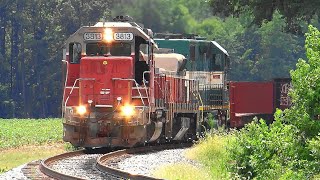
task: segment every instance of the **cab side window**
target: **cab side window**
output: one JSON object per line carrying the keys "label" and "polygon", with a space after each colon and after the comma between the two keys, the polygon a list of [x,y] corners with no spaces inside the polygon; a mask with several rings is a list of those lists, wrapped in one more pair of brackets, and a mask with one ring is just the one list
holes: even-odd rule
{"label": "cab side window", "polygon": [[70,63],[75,64],[76,64],[80,63],[81,55],[82,47],[80,43],[74,42],[75,43],[70,43],[69,46],[69,59]]}
{"label": "cab side window", "polygon": [[213,70],[216,71],[222,71],[223,69],[223,60],[221,54],[214,54],[213,57],[214,55],[213,60]]}

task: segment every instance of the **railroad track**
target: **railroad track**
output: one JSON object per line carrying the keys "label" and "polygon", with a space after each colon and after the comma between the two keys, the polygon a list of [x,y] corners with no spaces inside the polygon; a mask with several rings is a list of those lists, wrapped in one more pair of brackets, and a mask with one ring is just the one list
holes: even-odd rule
{"label": "railroad track", "polygon": [[[28,170],[28,177],[32,179],[42,179],[45,177],[55,179],[64,179],[68,180],[81,179],[128,179],[133,180],[138,179],[147,180],[151,180],[158,179],[152,177],[136,174],[132,174],[123,170],[118,169],[112,164],[116,158],[117,159],[136,154],[146,153],[159,151],[169,149],[173,149],[189,147],[193,144],[189,143],[185,144],[168,144],[164,145],[150,146],[127,149],[120,150],[109,152],[105,154],[89,154],[84,151],[78,151],[70,152],[51,157],[38,163],[39,167],[38,167],[43,174],[41,175],[37,175],[30,173],[36,170]],[[35,167],[34,162],[30,167]],[[77,163],[76,167],[74,167],[74,163]]]}
{"label": "railroad track", "polygon": [[150,152],[163,150],[167,149],[171,149],[189,147],[191,146],[191,143],[187,144],[170,144],[158,146],[150,146],[137,148],[121,150],[109,153],[99,157],[97,160],[97,168],[101,171],[118,176],[119,177],[132,180],[153,180],[158,179],[152,177],[141,175],[132,174],[127,172],[123,170],[117,169],[111,166],[109,166],[109,162],[116,158],[120,156],[124,156],[128,154],[136,154]]}
{"label": "railroad track", "polygon": [[40,166],[40,170],[46,175],[50,177],[52,177],[56,179],[66,179],[64,180],[73,179],[84,179],[82,178],[65,174],[53,169],[51,166],[51,164],[53,164],[58,161],[64,159],[71,157],[74,157],[79,156],[84,154],[86,153],[82,150],[80,151],[75,151],[66,153],[51,157],[43,161],[41,161]]}

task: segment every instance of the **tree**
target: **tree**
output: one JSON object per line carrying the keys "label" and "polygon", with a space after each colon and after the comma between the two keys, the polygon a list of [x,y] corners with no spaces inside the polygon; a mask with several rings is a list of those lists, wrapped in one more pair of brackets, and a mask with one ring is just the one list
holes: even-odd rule
{"label": "tree", "polygon": [[320,32],[314,27],[310,25],[308,33],[306,33],[306,46],[305,44],[307,60],[299,59],[296,70],[293,70],[290,72],[292,80],[292,91],[289,93],[292,99],[293,105],[291,108],[286,111],[286,117],[288,122],[293,124],[297,126],[301,131],[305,133],[307,137],[313,137],[317,135],[320,131],[320,69]]}
{"label": "tree", "polygon": [[251,72],[256,78],[256,80],[268,80],[274,78],[285,77],[289,77],[289,70],[294,68],[295,63],[299,57],[302,57],[303,52],[303,42],[295,35],[288,33],[284,31],[286,23],[281,14],[276,10],[273,15],[272,21],[268,21],[264,22],[259,29],[257,29],[255,33],[258,35],[259,42],[252,44],[251,48],[258,47],[256,52],[255,59]]}
{"label": "tree", "polygon": [[289,32],[296,34],[303,34],[300,23],[304,21],[310,22],[314,14],[320,15],[319,14],[320,1],[307,0],[303,1],[277,0],[273,1],[267,0],[232,0],[228,1],[220,0],[211,0],[211,6],[213,10],[213,14],[222,16],[223,17],[233,15],[238,16],[244,12],[251,12],[254,16],[252,23],[259,25],[261,25],[264,20],[271,21],[275,11],[279,11],[283,15],[286,20],[286,27]]}
{"label": "tree", "polygon": [[113,16],[120,15],[127,15],[131,16],[135,22],[143,23],[144,27],[149,28],[153,30],[153,32],[158,32],[165,33],[163,32],[180,33],[193,33],[192,31],[197,22],[191,14],[192,9],[197,9],[194,7],[191,9],[186,6],[183,2],[188,2],[190,6],[194,1],[186,0],[175,1],[161,0],[132,0],[125,3],[117,2],[114,7],[112,12]]}

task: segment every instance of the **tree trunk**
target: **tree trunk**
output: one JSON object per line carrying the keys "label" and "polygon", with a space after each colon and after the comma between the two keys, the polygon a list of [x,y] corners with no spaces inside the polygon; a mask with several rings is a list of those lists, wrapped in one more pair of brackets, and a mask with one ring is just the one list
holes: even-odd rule
{"label": "tree trunk", "polygon": [[5,40],[6,29],[7,21],[6,11],[7,5],[3,5],[5,6],[0,7],[0,53],[5,59],[6,55]]}
{"label": "tree trunk", "polygon": [[29,113],[27,111],[27,96],[26,91],[25,74],[25,53],[24,34],[23,25],[21,28],[21,36],[20,34],[21,40],[21,51],[20,64],[21,80],[21,86],[23,102],[23,117],[25,118],[29,118]]}
{"label": "tree trunk", "polygon": [[13,14],[13,17],[11,21],[12,30],[11,39],[11,46],[10,63],[11,69],[10,74],[11,82],[10,80],[11,92],[11,98],[15,100],[18,98],[16,97],[18,93],[16,89],[15,90],[16,84],[18,82],[14,81],[16,82],[13,81],[17,79],[16,75],[14,75],[14,73],[18,73],[18,64],[19,46],[19,36],[20,26],[18,20],[17,14]]}

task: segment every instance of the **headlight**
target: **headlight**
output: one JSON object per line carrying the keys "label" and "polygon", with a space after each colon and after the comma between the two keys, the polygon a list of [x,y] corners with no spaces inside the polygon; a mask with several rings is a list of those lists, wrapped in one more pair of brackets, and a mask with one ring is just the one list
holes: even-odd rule
{"label": "headlight", "polygon": [[77,114],[82,115],[84,115],[87,111],[85,106],[81,105],[79,106],[77,106],[76,109]]}
{"label": "headlight", "polygon": [[126,117],[130,117],[134,115],[135,114],[135,110],[134,106],[129,105],[125,105],[121,107],[121,111],[122,115]]}
{"label": "headlight", "polygon": [[112,29],[108,28],[106,28],[104,32],[104,40],[107,42],[112,42],[113,40],[113,33]]}

